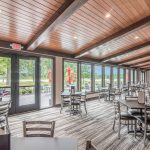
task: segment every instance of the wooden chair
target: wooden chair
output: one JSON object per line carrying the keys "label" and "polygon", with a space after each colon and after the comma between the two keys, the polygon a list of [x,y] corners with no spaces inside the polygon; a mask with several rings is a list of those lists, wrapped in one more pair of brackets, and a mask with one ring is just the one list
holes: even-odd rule
{"label": "wooden chair", "polygon": [[54,137],[55,121],[50,122],[46,121],[23,121],[23,131],[24,137]]}
{"label": "wooden chair", "polygon": [[0,127],[2,128],[6,128],[6,132],[9,133],[10,133],[8,121],[8,114],[10,106],[11,101],[7,101],[9,102],[0,102]]}
{"label": "wooden chair", "polygon": [[92,144],[91,141],[87,141],[86,144],[86,150],[99,150],[95,147],[96,146]]}

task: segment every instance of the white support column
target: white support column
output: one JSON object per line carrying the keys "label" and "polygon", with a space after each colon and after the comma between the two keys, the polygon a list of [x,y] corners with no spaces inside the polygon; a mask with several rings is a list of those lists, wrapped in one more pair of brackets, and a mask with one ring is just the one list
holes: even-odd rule
{"label": "white support column", "polygon": [[62,82],[63,84],[62,80],[63,82],[63,69],[62,71],[63,67],[62,68],[63,64],[63,58],[61,57],[56,57],[55,62],[56,60],[55,65],[56,72],[55,70],[56,77],[55,80],[56,82],[55,89],[56,87],[55,92],[55,102],[56,106],[58,104],[60,104],[61,100],[61,96],[60,95],[63,88]]}

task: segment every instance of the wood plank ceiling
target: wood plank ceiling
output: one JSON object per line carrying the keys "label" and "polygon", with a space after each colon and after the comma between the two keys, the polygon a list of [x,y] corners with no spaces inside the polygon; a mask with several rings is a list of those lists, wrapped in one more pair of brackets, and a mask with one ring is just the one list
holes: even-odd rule
{"label": "wood plank ceiling", "polygon": [[[69,54],[73,57],[79,58],[82,57],[96,60],[100,62],[104,61],[119,64],[124,64],[129,66],[142,68],[143,65],[148,62],[150,55],[150,0],[79,0],[41,0],[43,1],[35,0],[0,0],[0,40],[20,43],[25,45],[29,51],[31,50],[37,51],[38,49],[42,50],[53,51],[59,53]],[[51,27],[51,20],[53,21],[55,28],[54,27],[49,30],[45,30]],[[46,36],[42,41],[40,36],[44,33]],[[135,65],[138,61],[139,64],[142,60],[144,64]],[[59,25],[57,27],[56,25],[59,19]],[[31,48],[31,44],[34,44],[35,46]],[[63,22],[60,22],[61,18]]]}
{"label": "wood plank ceiling", "polygon": [[34,36],[38,31],[47,21],[60,7],[64,2],[64,0],[50,0],[45,1],[33,0],[0,0],[0,12],[1,10],[0,17],[0,39],[3,40],[21,43],[23,44],[27,44]]}

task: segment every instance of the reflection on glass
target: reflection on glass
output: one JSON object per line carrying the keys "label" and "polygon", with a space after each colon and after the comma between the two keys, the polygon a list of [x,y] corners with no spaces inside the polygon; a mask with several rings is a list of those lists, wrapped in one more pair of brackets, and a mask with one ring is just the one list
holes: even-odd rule
{"label": "reflection on glass", "polygon": [[119,68],[115,67],[113,69],[113,84],[116,88],[118,85],[118,69]]}
{"label": "reflection on glass", "polygon": [[95,75],[94,73],[95,79],[95,91],[101,90],[100,89],[102,86],[102,66],[100,65],[96,65],[95,64],[94,69]]}
{"label": "reflection on glass", "polygon": [[130,78],[131,80],[130,79],[132,85],[133,83],[133,70],[131,68],[130,73]]}
{"label": "reflection on glass", "polygon": [[135,70],[134,77],[134,81],[136,85],[137,82],[137,70]]}
{"label": "reflection on glass", "polygon": [[29,59],[19,59],[19,106],[33,104],[35,104],[35,60]]}
{"label": "reflection on glass", "polygon": [[84,91],[91,91],[91,65],[87,64],[81,64],[81,90]]}
{"label": "reflection on glass", "polygon": [[4,100],[10,100],[11,98],[11,87],[10,89],[11,83],[11,58],[5,57],[0,57],[0,100],[6,101]]}
{"label": "reflection on glass", "polygon": [[65,61],[64,64],[64,90],[69,91],[70,90],[70,86],[75,86],[76,91],[77,89],[77,63],[75,62]]}
{"label": "reflection on glass", "polygon": [[140,70],[140,74],[141,80],[139,80],[143,83],[144,83],[145,77],[145,76],[144,72],[141,72]]}
{"label": "reflection on glass", "polygon": [[120,68],[120,88],[124,83],[124,69],[122,68]]}
{"label": "reflection on glass", "polygon": [[130,70],[126,69],[126,84],[128,84],[129,80],[129,71]]}
{"label": "reflection on glass", "polygon": [[106,66],[105,69],[105,87],[108,87],[110,83],[110,77],[111,71],[109,66]]}
{"label": "reflection on glass", "polygon": [[49,107],[53,105],[53,94],[52,96],[53,90],[53,60],[49,58],[41,58],[40,61],[40,66],[41,70],[40,77],[41,77],[40,84],[40,92],[41,96],[40,101],[40,108],[45,108]]}

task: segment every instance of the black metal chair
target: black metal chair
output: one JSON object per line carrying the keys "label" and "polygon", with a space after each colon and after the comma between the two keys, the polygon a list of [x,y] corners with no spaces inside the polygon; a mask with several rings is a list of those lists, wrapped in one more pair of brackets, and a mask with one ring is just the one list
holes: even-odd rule
{"label": "black metal chair", "polygon": [[87,112],[86,102],[87,98],[87,93],[85,91],[85,95],[81,95],[81,101],[80,99],[81,105],[83,104],[86,114],[87,114]]}
{"label": "black metal chair", "polygon": [[[60,114],[62,112],[63,108],[67,106],[67,108],[70,104],[70,95],[68,96],[61,96],[61,105]],[[62,91],[61,93],[63,93]]]}
{"label": "black metal chair", "polygon": [[107,100],[108,94],[108,92],[106,90],[102,89],[100,89],[99,92],[99,101],[101,101],[101,99]]}
{"label": "black metal chair", "polygon": [[81,94],[71,94],[70,97],[70,116],[71,114],[75,115],[76,114],[80,114],[82,117],[81,104]]}
{"label": "black metal chair", "polygon": [[[147,145],[146,140],[148,136],[147,136],[150,130],[148,128],[150,125],[150,104],[149,106],[145,105],[144,114],[145,115],[136,117],[137,121],[137,125],[142,129],[144,130],[144,145],[146,146]],[[135,138],[136,136],[136,129],[135,131]]]}
{"label": "black metal chair", "polygon": [[120,105],[120,103],[116,100],[113,101],[114,104],[115,114],[113,126],[113,129],[114,131],[116,120],[120,121],[119,122],[119,126],[118,137],[120,140],[120,136],[121,124],[127,125],[128,127],[128,133],[129,131],[129,124],[130,126],[129,121],[133,122],[134,121],[135,128],[134,131],[136,128],[136,119],[127,112],[121,112]]}

